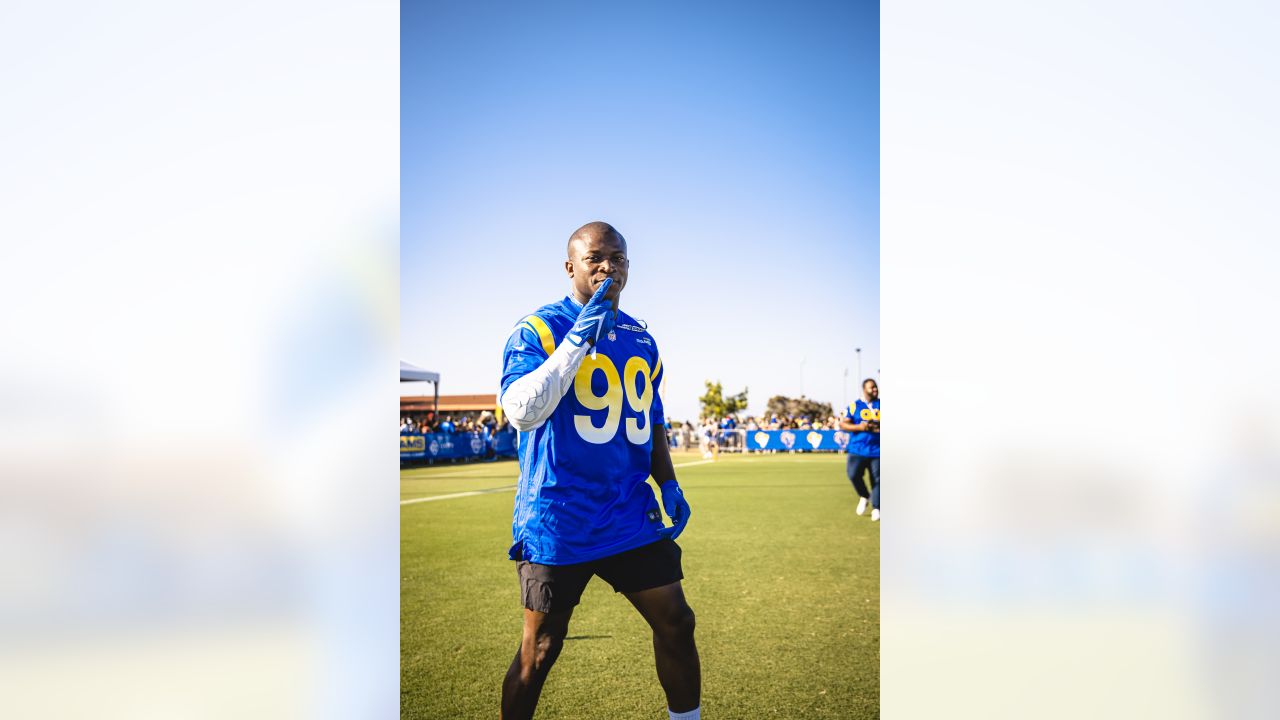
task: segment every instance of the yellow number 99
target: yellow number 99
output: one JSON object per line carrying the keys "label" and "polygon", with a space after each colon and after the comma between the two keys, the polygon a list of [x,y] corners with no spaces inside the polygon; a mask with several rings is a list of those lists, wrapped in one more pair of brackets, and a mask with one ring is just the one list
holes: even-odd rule
{"label": "yellow number 99", "polygon": [[[624,423],[628,440],[634,444],[642,445],[650,441],[651,433],[649,414],[653,401],[653,390],[649,364],[640,356],[632,356],[624,366],[623,378],[627,401],[633,411],[638,412],[643,420],[643,428],[637,419],[628,417]],[[643,382],[643,389],[637,398],[635,394],[635,376],[638,372]]]}
{"label": "yellow number 99", "polygon": [[[583,439],[594,444],[604,444],[610,442],[616,434],[620,423],[624,396],[631,409],[641,415],[640,419],[630,417],[626,419],[626,436],[631,443],[641,445],[647,443],[651,437],[649,414],[654,400],[654,390],[647,361],[637,355],[632,357],[625,363],[623,377],[619,376],[616,366],[607,356],[598,353],[594,358],[589,355],[585,358],[574,379],[574,389],[578,402],[588,410],[608,410],[600,428],[594,425],[590,415],[574,415],[575,428]],[[607,383],[604,395],[595,395],[592,389],[592,378],[597,370],[604,373]],[[636,374],[642,377],[643,389],[636,391]]]}
{"label": "yellow number 99", "polygon": [[[616,368],[610,359],[601,353],[594,357],[586,356],[575,377],[574,388],[577,399],[586,408],[592,410],[608,409],[603,425],[598,428],[593,425],[590,415],[574,415],[575,427],[582,438],[593,444],[604,444],[610,441],[617,431],[621,416],[623,397],[621,382]],[[603,372],[608,383],[604,396],[596,396],[592,390],[592,378],[596,370]]]}

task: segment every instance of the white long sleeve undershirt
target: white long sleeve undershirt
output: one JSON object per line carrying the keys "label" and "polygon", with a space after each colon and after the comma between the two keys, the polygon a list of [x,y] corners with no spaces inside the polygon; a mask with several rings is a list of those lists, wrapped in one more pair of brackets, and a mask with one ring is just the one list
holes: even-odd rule
{"label": "white long sleeve undershirt", "polygon": [[528,432],[541,426],[553,413],[562,397],[569,389],[583,360],[591,350],[588,342],[576,347],[572,342],[562,342],[541,365],[513,382],[502,395],[500,402],[504,412],[514,427],[521,432]]}

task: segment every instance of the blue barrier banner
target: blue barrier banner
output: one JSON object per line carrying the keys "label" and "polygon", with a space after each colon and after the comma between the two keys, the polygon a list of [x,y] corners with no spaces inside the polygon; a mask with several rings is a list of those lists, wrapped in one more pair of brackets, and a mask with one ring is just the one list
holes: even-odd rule
{"label": "blue barrier banner", "polygon": [[509,428],[499,432],[494,437],[494,448],[497,455],[507,457],[514,457],[517,453],[517,435],[514,429]]}
{"label": "blue barrier banner", "polygon": [[[400,457],[401,461],[428,459],[432,460],[457,459],[484,457],[487,453],[490,440],[484,433],[473,432],[471,433],[452,433],[406,434],[400,436]],[[507,454],[515,455],[515,431],[499,433],[493,438],[496,448],[500,448],[505,444],[510,446]],[[502,450],[498,449],[498,454],[503,454]]]}
{"label": "blue barrier banner", "polygon": [[[497,456],[514,457],[517,453],[517,435],[515,430],[509,428],[488,438],[482,433],[458,433],[400,434],[400,457],[402,461],[427,459],[436,460],[475,458],[487,456],[490,446]],[[774,450],[787,451],[845,451],[850,438],[848,432],[835,430],[749,430],[745,432],[748,451]]]}
{"label": "blue barrier banner", "polygon": [[746,433],[747,449],[754,451],[764,450],[829,451],[845,451],[850,438],[847,432],[839,430],[749,430]]}

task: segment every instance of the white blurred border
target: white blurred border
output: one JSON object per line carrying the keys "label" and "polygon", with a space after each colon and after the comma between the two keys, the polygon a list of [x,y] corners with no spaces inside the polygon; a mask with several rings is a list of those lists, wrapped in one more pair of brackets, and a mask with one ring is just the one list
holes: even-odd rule
{"label": "white blurred border", "polygon": [[395,2],[167,2],[41,3],[0,3],[0,302],[5,349],[0,361],[0,717],[393,717],[398,711],[398,478],[386,438],[395,416],[398,303],[399,7]]}
{"label": "white blurred border", "polygon": [[884,366],[894,378],[886,424],[883,544],[883,718],[1272,718],[1280,716],[1280,603],[1280,414],[1275,314],[1280,307],[1280,247],[1275,200],[1279,189],[1280,57],[1274,49],[1280,11],[1268,3],[1122,3],[886,2],[882,15],[882,313]]}

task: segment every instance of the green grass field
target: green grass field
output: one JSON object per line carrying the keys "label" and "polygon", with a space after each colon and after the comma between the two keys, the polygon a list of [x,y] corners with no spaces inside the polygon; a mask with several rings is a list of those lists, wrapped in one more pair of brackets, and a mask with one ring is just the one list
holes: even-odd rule
{"label": "green grass field", "polygon": [[[843,454],[721,456],[716,463],[681,465],[701,460],[696,454],[676,454],[677,473],[694,514],[679,542],[683,549],[684,591],[698,618],[696,635],[703,669],[703,713],[710,719],[789,718],[878,718],[879,700],[879,524],[854,514],[856,496],[845,477]],[[522,613],[513,562],[506,560],[514,492],[502,491],[401,505],[401,705],[403,718],[497,718],[501,681],[519,643]],[[655,673],[648,627],[627,601],[597,577],[590,583],[574,615],[565,648],[544,689],[537,717],[579,720],[665,719],[665,701]],[[504,488],[517,483],[515,462],[402,469],[402,500]]]}

